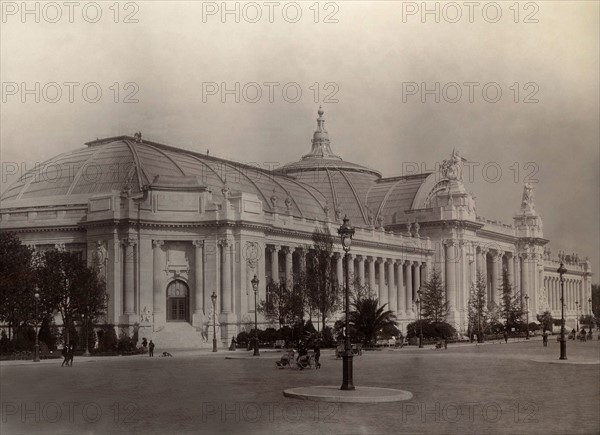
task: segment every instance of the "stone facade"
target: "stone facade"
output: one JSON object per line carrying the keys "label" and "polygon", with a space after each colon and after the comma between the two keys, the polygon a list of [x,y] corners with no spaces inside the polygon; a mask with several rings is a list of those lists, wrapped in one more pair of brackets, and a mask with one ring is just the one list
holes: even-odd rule
{"label": "stone facade", "polygon": [[[106,277],[110,300],[106,321],[129,331],[135,326],[140,328],[140,337],[152,338],[163,347],[210,347],[214,327],[222,346],[227,346],[233,336],[254,322],[254,293],[250,282],[255,275],[259,280],[257,300],[265,300],[267,279],[291,279],[300,271],[315,228],[326,225],[333,235],[347,214],[356,230],[348,266],[350,274],[371,290],[398,315],[402,328],[416,317],[415,294],[435,266],[441,271],[452,310],[448,320],[464,332],[470,287],[478,270],[487,277],[489,300],[499,301],[499,280],[505,268],[515,289],[529,298],[530,319],[548,308],[555,318],[560,316],[557,276],[558,260],[552,259],[543,235],[541,217],[535,209],[532,186],[525,185],[521,206],[511,226],[482,218],[476,214],[475,199],[462,184],[462,159],[456,151],[442,164],[440,172],[384,179],[377,171],[349,162],[332,153],[321,109],[310,154],[274,172],[148,141],[140,136],[111,138],[88,143],[87,149],[75,151],[63,158],[78,162],[74,170],[49,177],[50,165],[60,169],[62,155],[23,177],[3,194],[0,210],[3,230],[15,231],[24,242],[40,249],[60,248],[79,252]],[[591,312],[591,263],[574,255],[566,257],[565,296],[568,323],[574,323],[575,315]],[[343,251],[337,239],[331,265],[341,283],[343,271]],[[216,313],[212,308],[211,293],[217,294]],[[89,180],[92,166],[97,179]]]}

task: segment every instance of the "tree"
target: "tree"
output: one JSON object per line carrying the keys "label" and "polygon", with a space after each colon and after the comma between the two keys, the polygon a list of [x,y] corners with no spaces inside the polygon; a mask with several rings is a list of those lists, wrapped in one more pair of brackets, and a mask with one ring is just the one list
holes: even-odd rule
{"label": "tree", "polygon": [[75,321],[86,321],[91,323],[96,319],[105,314],[108,300],[104,282],[100,279],[94,269],[87,267],[84,261],[75,253],[52,250],[44,252],[41,258],[37,274],[41,299],[44,306],[52,308],[60,312],[66,334],[66,343],[70,343],[70,333]]}
{"label": "tree", "polygon": [[488,313],[486,307],[486,298],[487,286],[485,277],[481,272],[477,272],[476,282],[471,284],[470,297],[468,303],[468,321],[471,334],[477,334],[477,342],[484,342],[484,333],[488,320]]}
{"label": "tree", "polygon": [[328,227],[324,224],[323,227],[318,227],[313,231],[312,238],[313,244],[306,257],[307,260],[305,281],[307,289],[307,299],[308,307],[319,312],[322,324],[322,330],[326,325],[326,320],[337,311],[340,305],[340,291],[344,283],[338,283],[336,274],[333,271],[332,259],[333,249],[333,238]]}
{"label": "tree", "polygon": [[363,343],[366,346],[373,344],[376,339],[378,334],[385,328],[392,326],[397,326],[396,316],[391,310],[385,310],[386,304],[379,306],[379,300],[375,298],[365,298],[357,300],[353,304],[353,309],[349,314],[349,320],[350,326],[355,328],[355,330],[364,336]]}
{"label": "tree", "polygon": [[300,319],[302,319],[304,314],[305,300],[302,290],[301,279],[295,280],[295,284],[291,286],[283,280],[276,282],[269,278],[266,290],[267,291],[266,300],[260,301],[258,311],[264,314],[267,319],[273,322],[278,322],[280,329],[284,326],[291,326]]}
{"label": "tree", "polygon": [[450,310],[450,303],[446,300],[445,293],[445,287],[441,277],[440,272],[437,268],[433,268],[430,280],[426,282],[422,287],[421,302],[422,318],[435,323],[445,322]]}
{"label": "tree", "polygon": [[545,311],[542,313],[537,315],[536,317],[542,328],[544,330],[552,331],[553,319],[552,315],[549,311]]}
{"label": "tree", "polygon": [[22,244],[17,236],[9,232],[2,232],[0,236],[0,321],[8,325],[9,329],[9,339],[13,336],[14,330],[24,326],[35,318],[35,301],[34,297],[36,281],[35,277],[34,254],[32,249]]}
{"label": "tree", "polygon": [[514,328],[518,331],[523,324],[523,316],[525,312],[523,308],[522,302],[519,294],[514,294],[507,268],[503,268],[500,287],[501,295],[501,309],[503,317],[504,317],[506,330],[508,331]]}

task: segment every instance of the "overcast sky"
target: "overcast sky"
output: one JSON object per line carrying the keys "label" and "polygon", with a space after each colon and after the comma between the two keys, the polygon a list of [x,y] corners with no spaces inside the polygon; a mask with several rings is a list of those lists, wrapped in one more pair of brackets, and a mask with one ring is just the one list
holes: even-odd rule
{"label": "overcast sky", "polygon": [[[111,3],[81,2],[71,11],[60,1],[60,9],[30,2],[33,13],[22,15],[22,2],[2,3],[1,48],[2,102],[1,127],[2,191],[16,161],[28,167],[94,139],[141,131],[147,139],[248,162],[285,164],[308,152],[319,104],[323,105],[333,151],[345,159],[380,170],[384,176],[402,175],[417,164],[430,171],[456,147],[473,164],[468,189],[475,191],[478,214],[509,223],[519,208],[525,176],[535,185],[535,200],[553,253],[563,250],[591,257],[595,283],[600,269],[598,2],[553,1],[549,2],[482,2],[471,11],[465,3],[427,3],[436,13],[421,15],[422,2],[342,2],[293,4],[280,1],[269,18],[269,5],[238,3],[240,14],[221,15],[221,2],[153,2]],[[223,85],[232,91],[239,82],[239,104],[234,93],[222,95]],[[434,92],[422,95],[423,86]],[[73,89],[73,102],[69,102],[69,89]]]}

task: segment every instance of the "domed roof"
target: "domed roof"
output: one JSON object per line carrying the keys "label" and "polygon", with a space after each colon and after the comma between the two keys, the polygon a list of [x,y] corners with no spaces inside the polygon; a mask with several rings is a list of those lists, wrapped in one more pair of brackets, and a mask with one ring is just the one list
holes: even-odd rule
{"label": "domed roof", "polygon": [[289,163],[278,169],[277,171],[290,175],[306,171],[319,171],[325,168],[333,170],[344,170],[362,172],[373,175],[381,178],[381,174],[377,171],[355,163],[345,161],[339,156],[333,153],[331,149],[329,136],[325,127],[324,110],[319,106],[317,122],[317,130],[313,133],[312,146],[310,152],[302,157],[300,161]]}
{"label": "domed roof", "polygon": [[326,197],[313,187],[283,174],[275,174],[259,168],[230,161],[141,139],[141,135],[135,138],[124,136],[104,139],[86,143],[87,147],[59,155],[43,163],[37,168],[26,173],[15,183],[6,190],[0,199],[4,208],[31,206],[79,204],[86,204],[91,195],[119,192],[126,188],[133,194],[141,192],[151,186],[153,182],[161,177],[170,179],[196,177],[200,183],[213,191],[213,197],[217,203],[222,200],[222,189],[226,186],[233,194],[237,191],[256,194],[263,201],[263,209],[272,212],[285,213],[289,210],[292,215],[317,219],[325,219]]}

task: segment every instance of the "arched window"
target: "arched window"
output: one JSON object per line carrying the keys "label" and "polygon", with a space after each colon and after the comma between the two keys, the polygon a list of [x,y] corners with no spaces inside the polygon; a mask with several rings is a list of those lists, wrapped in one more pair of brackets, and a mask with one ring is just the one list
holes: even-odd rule
{"label": "arched window", "polygon": [[168,285],[167,290],[167,321],[174,322],[185,322],[189,321],[189,289],[186,283],[180,280],[175,280]]}

